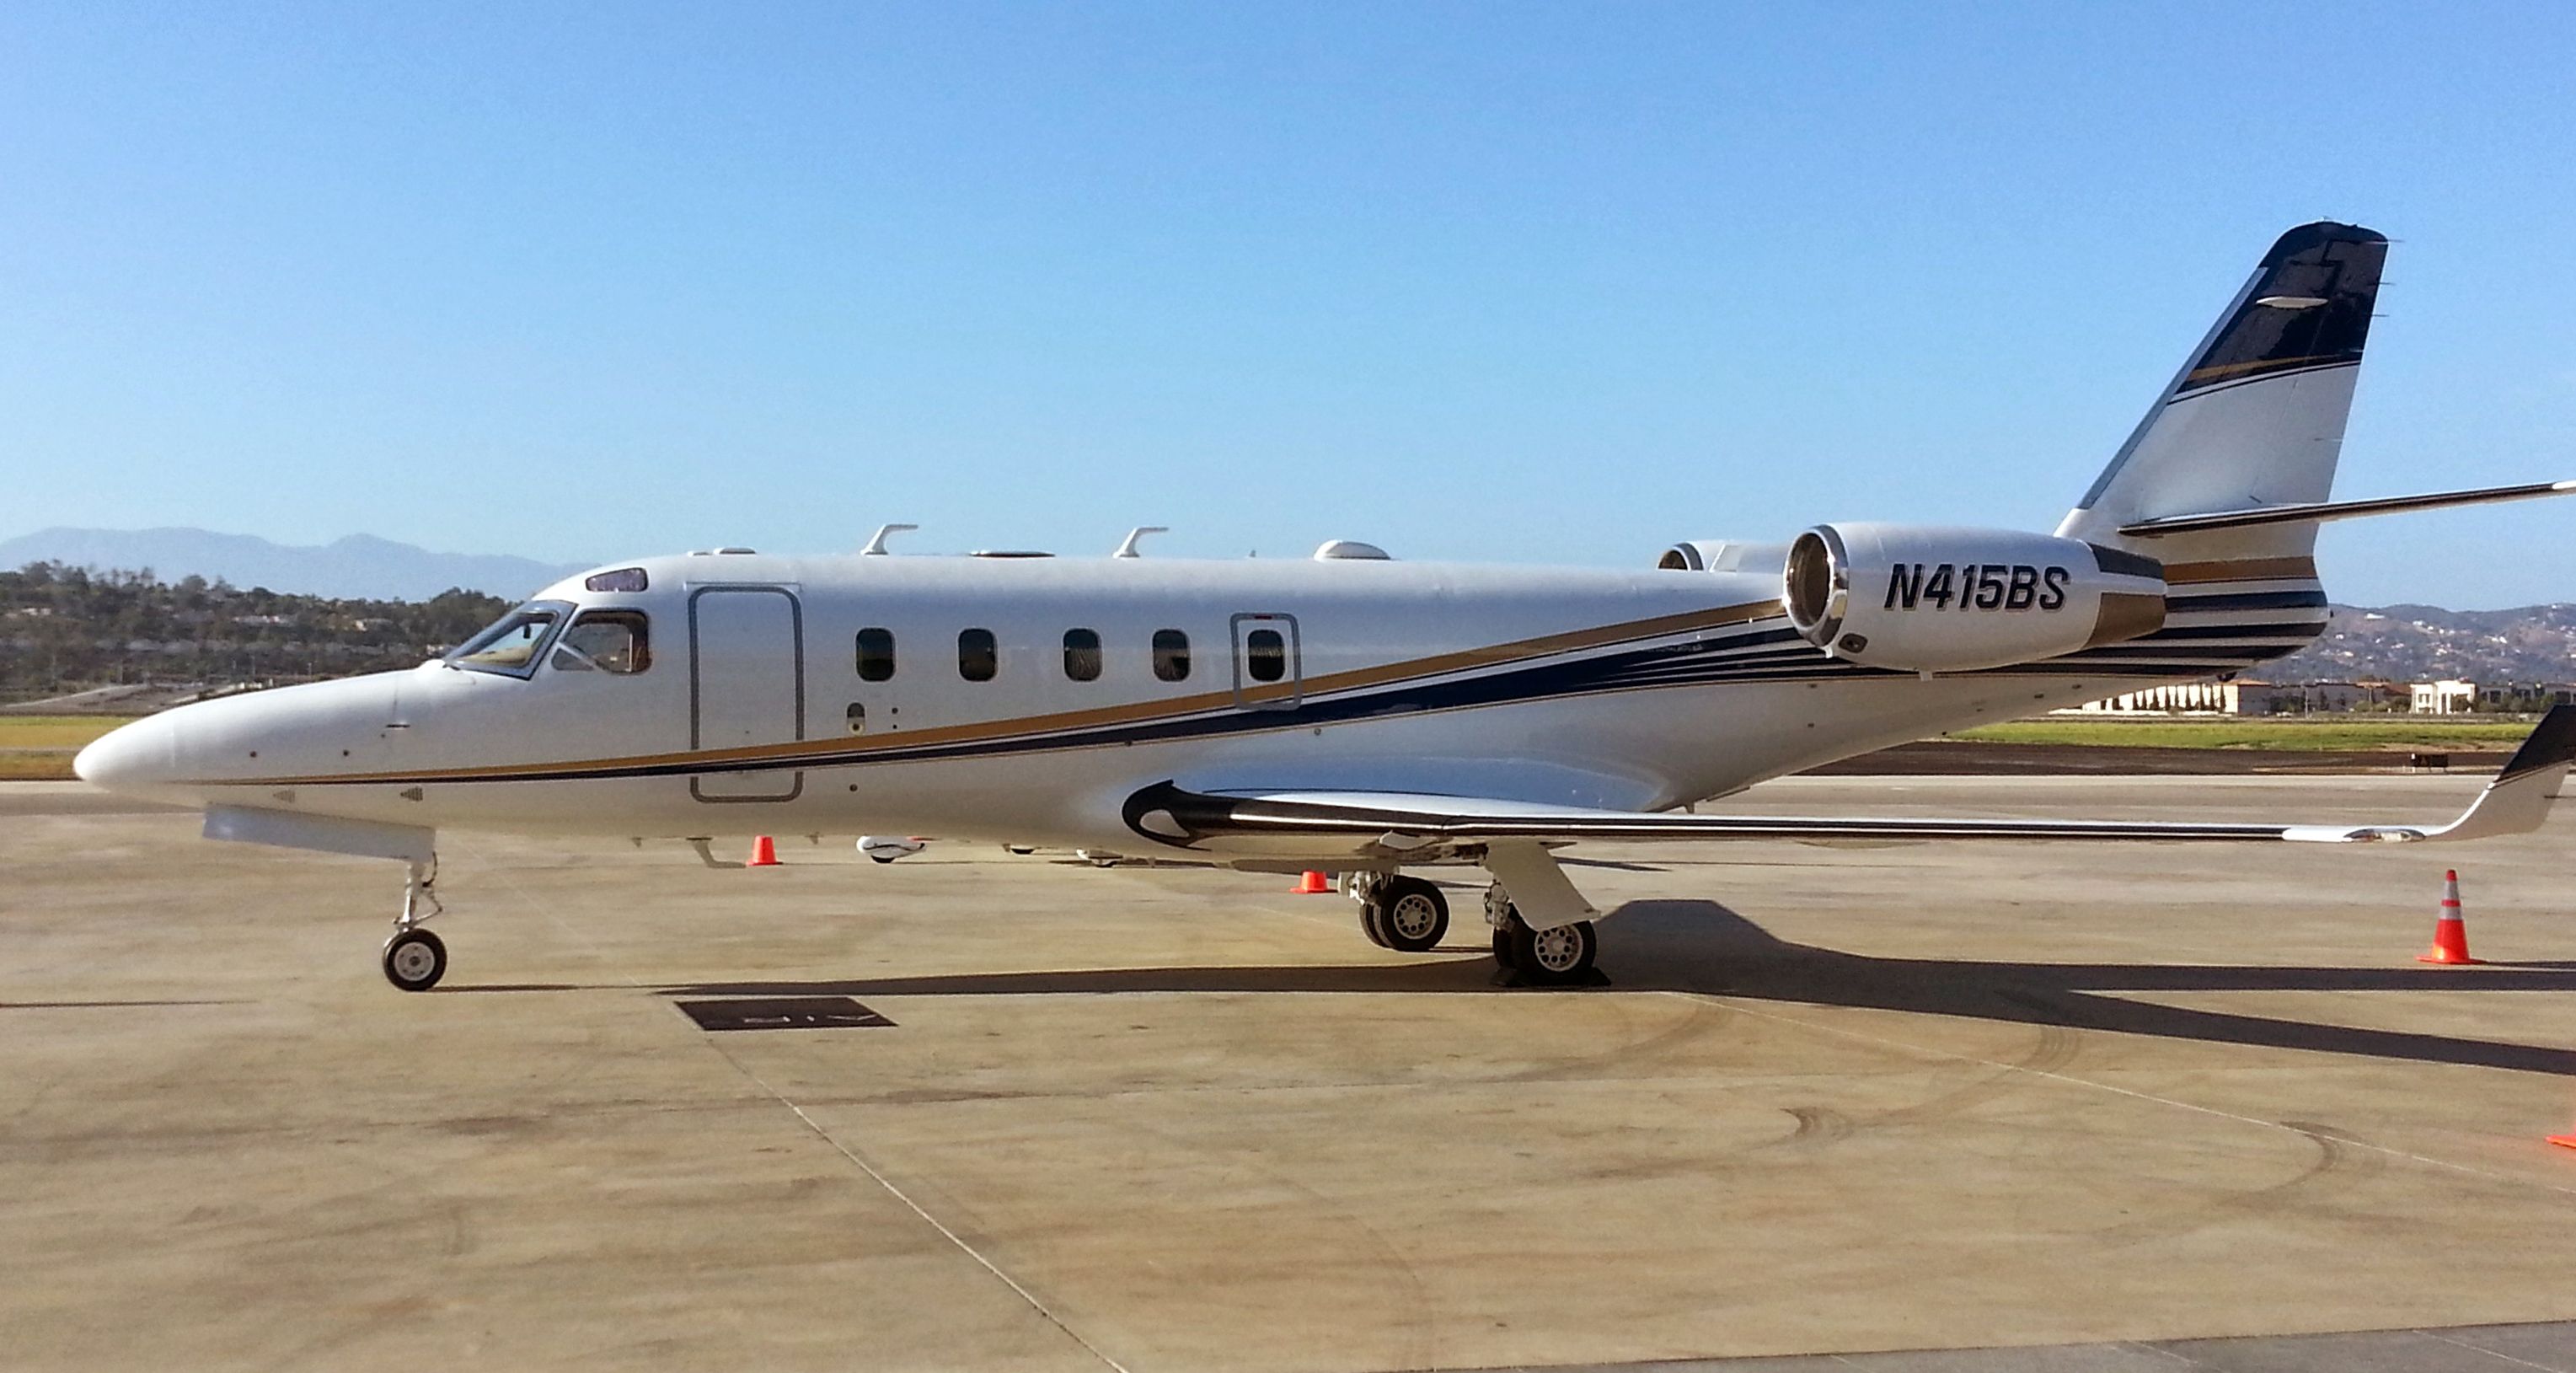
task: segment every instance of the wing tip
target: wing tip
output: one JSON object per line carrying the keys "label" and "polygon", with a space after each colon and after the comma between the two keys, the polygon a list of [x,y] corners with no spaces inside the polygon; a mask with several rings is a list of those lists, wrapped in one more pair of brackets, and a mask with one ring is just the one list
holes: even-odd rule
{"label": "wing tip", "polygon": [[2552,707],[2508,761],[2497,778],[2499,784],[2549,768],[2576,763],[2576,704],[2561,704]]}

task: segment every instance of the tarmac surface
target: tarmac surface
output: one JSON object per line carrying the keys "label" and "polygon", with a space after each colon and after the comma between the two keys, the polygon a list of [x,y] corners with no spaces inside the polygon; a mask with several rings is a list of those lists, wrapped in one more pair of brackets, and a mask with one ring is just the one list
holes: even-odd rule
{"label": "tarmac surface", "polygon": [[[1606,910],[1601,989],[1499,989],[1463,869],[1448,948],[1411,958],[1367,946],[1346,899],[1287,895],[1288,879],[1194,868],[1114,867],[953,843],[886,867],[782,837],[782,869],[708,871],[682,846],[450,836],[444,846],[448,982],[430,995],[394,992],[374,965],[402,884],[396,865],[200,841],[195,819],[57,783],[0,786],[0,1355],[10,1369],[478,1367],[709,1369],[1301,1370],[1657,1366],[1730,1370],[2576,1370],[2576,1152],[2543,1142],[2576,1126],[2576,813],[2532,837],[2453,847],[1709,844],[1580,848],[1572,876]],[[2480,778],[1797,778],[1724,803],[1734,811],[2422,821],[2452,816]],[[2447,866],[2460,868],[2478,968],[2419,966]]]}

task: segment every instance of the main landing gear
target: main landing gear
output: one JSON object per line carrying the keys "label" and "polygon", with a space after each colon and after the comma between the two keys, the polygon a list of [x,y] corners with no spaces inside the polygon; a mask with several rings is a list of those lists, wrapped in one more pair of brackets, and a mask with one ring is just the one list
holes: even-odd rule
{"label": "main landing gear", "polygon": [[402,908],[395,920],[396,931],[383,948],[381,964],[385,977],[397,988],[414,993],[435,987],[447,969],[447,951],[437,935],[420,927],[444,909],[434,890],[436,863],[434,854],[427,863],[413,863],[410,867]]}
{"label": "main landing gear", "polygon": [[1368,939],[1380,947],[1408,953],[1426,952],[1437,947],[1448,931],[1449,913],[1445,895],[1437,885],[1419,878],[1377,873],[1351,873],[1349,891],[1360,904],[1361,928]]}
{"label": "main landing gear", "polygon": [[1506,974],[1531,985],[1576,985],[1598,980],[1594,965],[1598,950],[1598,936],[1594,921],[1581,920],[1537,930],[1524,921],[1499,880],[1488,887],[1485,897],[1485,917],[1491,929],[1493,955]]}
{"label": "main landing gear", "polygon": [[[1557,904],[1560,920],[1545,928],[1534,928],[1523,916],[1499,877],[1485,891],[1483,904],[1494,956],[1506,980],[1515,985],[1590,985],[1604,980],[1594,968],[1600,942],[1592,919],[1563,920],[1562,915],[1591,912],[1544,851],[1534,847],[1514,865],[1518,880]],[[1392,873],[1361,871],[1344,875],[1344,890],[1359,903],[1361,931],[1376,946],[1406,953],[1426,952],[1438,947],[1449,930],[1449,909],[1443,889],[1426,880]]]}

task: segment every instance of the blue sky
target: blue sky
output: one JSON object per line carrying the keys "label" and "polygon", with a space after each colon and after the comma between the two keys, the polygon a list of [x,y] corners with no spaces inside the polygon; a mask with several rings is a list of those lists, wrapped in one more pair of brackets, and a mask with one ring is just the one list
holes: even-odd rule
{"label": "blue sky", "polygon": [[[449,550],[580,560],[732,543],[788,552],[853,548],[880,521],[920,522],[914,547],[1106,551],[1131,523],[1171,524],[1164,553],[1300,555],[1326,537],[1369,538],[1404,556],[1638,565],[1679,537],[1782,537],[1827,518],[2053,526],[2279,230],[2321,216],[2364,222],[2397,238],[2337,492],[2357,496],[2576,475],[2576,12],[2567,6],[1919,5],[164,6],[19,2],[0,12],[0,526],[189,524],[310,544],[359,530]],[[2339,599],[2481,607],[2576,598],[2576,501],[2347,524],[2324,536],[2329,588]]]}

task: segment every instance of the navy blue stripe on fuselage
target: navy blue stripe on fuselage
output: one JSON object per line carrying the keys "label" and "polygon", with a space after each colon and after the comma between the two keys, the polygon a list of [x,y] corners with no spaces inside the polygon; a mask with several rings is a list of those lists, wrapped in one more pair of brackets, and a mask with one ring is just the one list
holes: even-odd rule
{"label": "navy blue stripe on fuselage", "polygon": [[[560,768],[498,775],[426,778],[431,782],[615,780],[717,773],[814,770],[878,763],[928,762],[1212,738],[1290,728],[1313,728],[1401,716],[1633,691],[1717,685],[1865,679],[1913,679],[1914,672],[1872,667],[1824,656],[1775,618],[1764,628],[1699,642],[1681,642],[1442,680],[1403,683],[1308,698],[1293,710],[1221,708],[1181,716],[917,746],[874,744],[781,757],[716,761],[664,760],[627,766],[569,763]],[[2192,678],[2225,671],[2291,651],[2291,646],[2155,646],[2139,640],[2142,647],[2093,649],[2040,663],[2008,666],[1963,675],[2013,675]],[[2259,637],[2270,626],[2209,628]]]}
{"label": "navy blue stripe on fuselage", "polygon": [[2127,642],[2134,643],[2159,643],[2177,640],[2221,639],[2266,639],[2289,638],[2312,639],[2326,629],[2326,622],[2320,620],[2242,624],[2200,624],[2169,627]]}
{"label": "navy blue stripe on fuselage", "polygon": [[2168,615],[2241,610],[2320,609],[2327,608],[2328,601],[2322,589],[2169,597],[2167,604]]}

